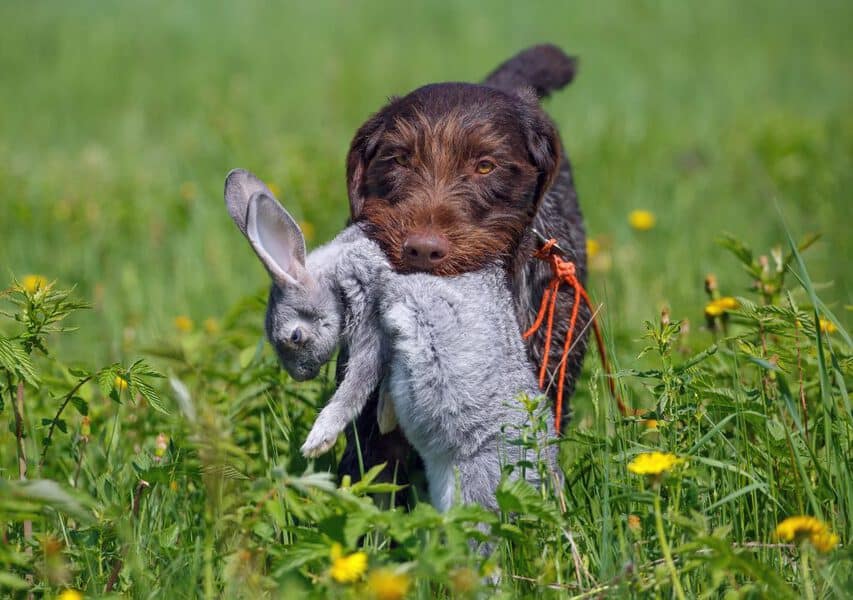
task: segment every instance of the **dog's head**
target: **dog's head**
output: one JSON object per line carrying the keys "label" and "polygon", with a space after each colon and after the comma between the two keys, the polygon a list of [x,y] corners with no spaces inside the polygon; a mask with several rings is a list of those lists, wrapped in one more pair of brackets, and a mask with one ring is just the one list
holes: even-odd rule
{"label": "dog's head", "polygon": [[423,86],[403,98],[393,99],[360,128],[352,143],[346,165],[352,220],[363,223],[369,236],[378,242],[397,271],[428,271],[442,276],[478,269],[495,260],[512,256],[525,228],[530,224],[544,194],[559,170],[560,144],[555,127],[541,109],[534,91],[510,94],[483,85],[448,83]]}

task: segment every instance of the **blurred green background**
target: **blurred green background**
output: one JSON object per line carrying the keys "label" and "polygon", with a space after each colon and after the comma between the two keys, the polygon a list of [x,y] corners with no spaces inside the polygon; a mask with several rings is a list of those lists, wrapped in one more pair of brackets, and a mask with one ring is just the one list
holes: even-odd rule
{"label": "blurred green background", "polygon": [[[643,323],[669,304],[673,317],[702,322],[703,275],[713,270],[725,294],[741,294],[749,281],[713,240],[727,230],[764,252],[784,239],[777,203],[796,238],[817,230],[824,238],[805,255],[812,274],[834,312],[849,322],[851,241],[850,231],[853,148],[851,2],[495,2],[485,3],[403,2],[113,2],[68,1],[0,3],[0,263],[4,280],[34,272],[77,288],[95,309],[75,318],[82,331],[65,339],[80,360],[122,359],[127,349],[173,335],[178,314],[197,323],[220,317],[238,298],[264,290],[267,277],[224,212],[221,189],[226,171],[237,166],[251,169],[281,190],[280,199],[313,230],[315,245],[341,228],[347,214],[343,163],[352,133],[388,97],[437,80],[478,80],[499,63],[526,45],[550,40],[581,59],[575,83],[547,102],[569,150],[590,234],[601,246],[590,279],[595,297],[607,300],[606,313],[621,353],[636,354]],[[636,208],[654,212],[658,224],[647,232],[632,231],[626,215]]]}

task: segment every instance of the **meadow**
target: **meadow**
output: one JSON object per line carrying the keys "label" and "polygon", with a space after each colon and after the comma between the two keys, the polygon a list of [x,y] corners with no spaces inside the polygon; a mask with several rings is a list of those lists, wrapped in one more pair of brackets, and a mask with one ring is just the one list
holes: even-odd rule
{"label": "meadow", "polygon": [[[151,0],[130,3],[75,0],[61,3],[0,3],[0,203],[0,547],[0,596],[177,598],[306,597],[844,598],[853,590],[853,511],[850,312],[853,155],[851,4],[842,2],[566,3],[211,2],[193,5]],[[271,184],[315,245],[330,238],[346,221],[344,158],[353,132],[387,97],[436,80],[478,80],[513,52],[541,40],[554,42],[581,59],[576,82],[546,102],[568,148],[591,241],[589,292],[598,303],[619,392],[637,414],[618,413],[592,351],[572,403],[576,417],[559,444],[566,487],[536,490],[506,480],[500,487],[500,516],[463,506],[441,516],[423,502],[409,510],[380,508],[372,497],[396,492],[367,473],[361,482],[335,480],[336,454],[308,463],[297,451],[333,386],[330,369],[313,383],[294,383],[278,367],[261,331],[268,278],[224,212],[221,183],[231,167],[249,168]],[[496,552],[486,560],[466,543],[486,521]],[[643,469],[644,454],[664,452]]]}

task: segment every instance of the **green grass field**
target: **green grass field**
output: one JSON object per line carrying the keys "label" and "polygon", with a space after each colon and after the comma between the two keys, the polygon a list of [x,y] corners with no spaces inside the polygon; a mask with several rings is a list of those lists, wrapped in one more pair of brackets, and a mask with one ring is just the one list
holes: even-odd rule
{"label": "green grass field", "polygon": [[[51,597],[70,587],[97,598],[106,590],[138,598],[364,596],[386,581],[407,581],[409,597],[843,597],[853,586],[850,373],[851,239],[853,6],[844,2],[585,3],[238,3],[102,2],[0,3],[0,290],[33,273],[55,282],[52,291],[75,288],[67,300],[48,292],[3,294],[0,309],[20,319],[0,319],[0,595]],[[409,513],[376,509],[365,485],[341,488],[323,474],[336,466],[334,456],[308,466],[297,450],[330,390],[329,380],[297,385],[279,371],[261,332],[266,275],[223,211],[222,183],[231,167],[248,167],[281,190],[280,197],[320,244],[341,228],[347,215],[343,161],[354,130],[389,97],[437,80],[477,80],[518,49],[546,40],[580,57],[580,73],[572,85],[546,102],[569,151],[590,236],[597,244],[588,288],[599,302],[622,394],[648,414],[625,420],[615,413],[592,358],[574,400],[577,416],[561,451],[567,479],[564,507],[557,492],[503,485],[503,518],[464,509],[438,516],[423,505]],[[828,553],[773,537],[777,523],[792,515],[815,515],[840,537],[839,547]],[[660,485],[625,469],[635,455],[655,449],[685,458]],[[333,542],[369,556],[365,581],[337,583],[329,570]],[[714,272],[721,295],[741,298],[739,308],[722,320],[706,321],[704,278]],[[486,563],[465,542],[477,517],[490,522],[498,550]],[[49,333],[44,310],[72,300],[91,304],[61,322],[74,332]],[[778,273],[774,250],[790,251],[786,228],[796,241],[822,236]],[[627,215],[638,208],[653,213],[657,224],[645,232],[631,228]],[[727,233],[754,249],[737,257],[718,242]],[[22,448],[18,447],[14,407],[22,381]],[[17,484],[21,450],[37,485]],[[497,568],[502,575],[495,588],[480,579]],[[664,308],[681,332],[659,323]]]}

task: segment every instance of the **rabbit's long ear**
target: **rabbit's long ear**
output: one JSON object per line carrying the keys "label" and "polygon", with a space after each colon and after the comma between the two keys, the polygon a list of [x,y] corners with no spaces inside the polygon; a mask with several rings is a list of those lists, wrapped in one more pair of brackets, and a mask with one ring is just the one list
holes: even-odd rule
{"label": "rabbit's long ear", "polygon": [[246,219],[249,200],[255,193],[262,192],[274,199],[274,196],[263,182],[252,173],[242,169],[233,169],[227,176],[225,183],[224,196],[227,210],[232,219],[243,234],[246,235]]}
{"label": "rabbit's long ear", "polygon": [[305,241],[299,226],[281,205],[270,195],[262,191],[253,194],[249,199],[246,216],[246,235],[256,253],[267,269],[274,281],[280,285],[305,285],[310,279],[305,268]]}

